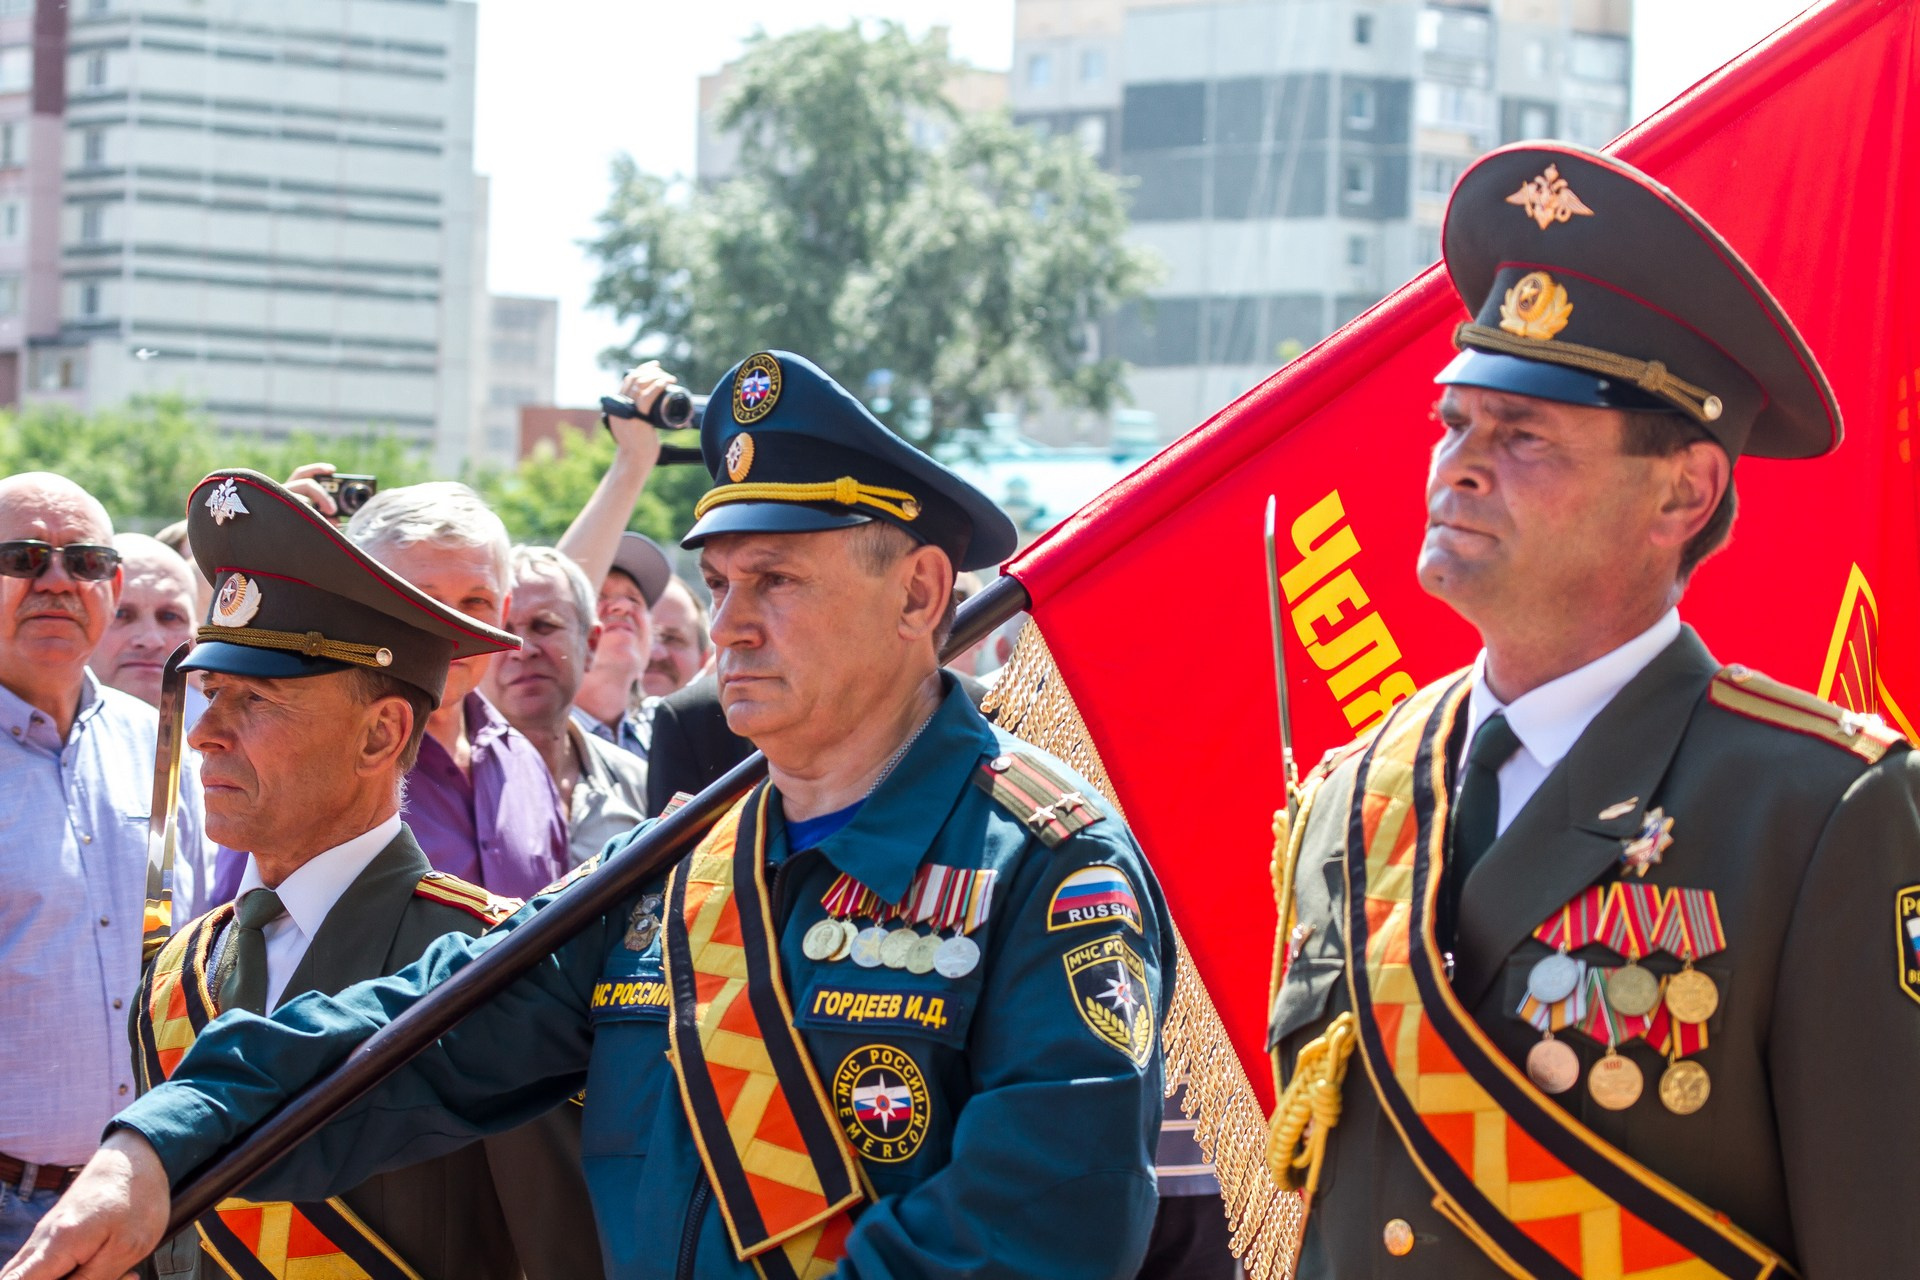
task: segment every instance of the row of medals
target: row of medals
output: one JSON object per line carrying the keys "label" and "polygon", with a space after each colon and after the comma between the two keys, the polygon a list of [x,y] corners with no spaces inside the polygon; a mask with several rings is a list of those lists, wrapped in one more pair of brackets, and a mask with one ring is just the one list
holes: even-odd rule
{"label": "row of medals", "polygon": [[980,948],[972,939],[962,934],[944,938],[938,933],[921,933],[912,926],[902,925],[890,929],[877,923],[863,927],[851,920],[827,918],[815,923],[803,937],[802,949],[807,958],[820,963],[851,959],[858,967],[903,970],[920,976],[934,971],[953,980],[971,973],[979,964]]}
{"label": "row of medals", "polygon": [[[1624,1017],[1642,1017],[1653,1012],[1663,1000],[1673,1020],[1690,1025],[1705,1023],[1719,1007],[1719,992],[1711,977],[1688,965],[1662,982],[1654,973],[1633,961],[1607,975],[1604,994],[1609,1006]],[[1589,1091],[1598,1104],[1612,1111],[1630,1108],[1644,1092],[1644,1076],[1639,1066],[1611,1045],[1589,1074]],[[1548,1033],[1527,1055],[1526,1070],[1532,1082],[1549,1094],[1568,1092],[1580,1080],[1580,1062],[1574,1047]],[[1710,1077],[1699,1063],[1676,1056],[1664,1072],[1657,1088],[1663,1105],[1676,1115],[1691,1115],[1705,1106],[1710,1090]],[[1551,1005],[1571,997],[1584,975],[1584,965],[1563,951],[1542,958],[1528,974],[1528,993],[1543,1005]]]}

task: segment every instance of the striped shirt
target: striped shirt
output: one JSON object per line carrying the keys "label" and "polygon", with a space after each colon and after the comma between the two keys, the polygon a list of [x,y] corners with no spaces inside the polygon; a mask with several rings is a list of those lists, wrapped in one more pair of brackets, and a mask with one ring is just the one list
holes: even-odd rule
{"label": "striped shirt", "polygon": [[[147,839],[157,735],[157,712],[135,698],[100,684],[86,673],[78,713],[64,744],[49,717],[0,686],[0,849],[6,850],[8,876],[0,896],[0,1144],[0,1152],[33,1164],[80,1165],[95,1151],[108,1119],[133,1099],[133,1080],[127,1016],[139,978]],[[181,774],[179,901],[192,905],[204,823],[197,767],[189,752]]]}

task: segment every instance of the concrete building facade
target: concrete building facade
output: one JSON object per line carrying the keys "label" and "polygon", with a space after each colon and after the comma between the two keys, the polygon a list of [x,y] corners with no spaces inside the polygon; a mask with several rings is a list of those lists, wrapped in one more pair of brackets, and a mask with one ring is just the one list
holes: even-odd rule
{"label": "concrete building facade", "polygon": [[490,456],[503,452],[509,460],[525,455],[521,432],[522,410],[527,406],[551,406],[556,396],[558,303],[555,299],[492,294],[488,301],[488,328],[485,354],[486,385],[480,409],[483,433]]}
{"label": "concrete building facade", "polygon": [[[64,75],[65,117],[27,168],[58,183],[57,207],[43,220],[58,282],[42,328],[35,281],[28,283],[23,396],[90,406],[174,391],[202,404],[221,426],[271,436],[383,432],[420,449],[449,474],[466,461],[512,460],[517,429],[489,440],[476,402],[485,383],[484,196],[473,170],[475,4],[461,0],[39,0],[67,14],[55,76]],[[0,86],[5,73],[10,0],[0,0]],[[4,233],[9,172],[0,153],[0,233]],[[1,154],[11,101],[0,89]]]}
{"label": "concrete building facade", "polygon": [[1440,221],[1452,184],[1472,158],[1508,140],[1550,136],[1601,146],[1628,125],[1631,0],[1018,0],[1011,100],[1018,119],[1053,133],[1072,132],[1131,183],[1132,238],[1157,253],[1166,269],[1149,302],[1115,317],[1105,334],[1111,350],[1131,363],[1130,389],[1162,440],[1181,434],[1439,258]]}

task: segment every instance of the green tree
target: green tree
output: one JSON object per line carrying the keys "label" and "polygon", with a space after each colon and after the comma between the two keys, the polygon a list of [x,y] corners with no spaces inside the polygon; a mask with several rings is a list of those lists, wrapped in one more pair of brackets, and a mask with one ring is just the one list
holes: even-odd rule
{"label": "green tree", "polygon": [[[504,522],[516,541],[551,545],[556,543],[591,495],[613,458],[614,442],[603,430],[585,433],[563,425],[557,447],[543,441],[512,470],[479,476],[475,485]],[[645,534],[670,549],[693,522],[692,507],[709,486],[708,475],[699,467],[677,466],[656,469],[636,505],[627,527]]]}
{"label": "green tree", "polygon": [[606,353],[610,366],[656,355],[695,386],[705,387],[750,351],[775,346],[805,352],[860,393],[887,425],[925,447],[977,425],[991,407],[1045,395],[1062,404],[1105,412],[1123,394],[1121,363],[1096,356],[1099,321],[1143,290],[1154,270],[1147,255],[1124,242],[1125,204],[1121,187],[1070,138],[1040,138],[1000,113],[962,115],[944,93],[963,71],[937,36],[915,41],[895,24],[865,30],[857,24],[752,40],[719,123],[741,140],[738,177],[704,192],[640,172],[627,156],[614,162],[614,190],[588,248],[601,265],[593,299],[633,329],[628,345]]}
{"label": "green tree", "polygon": [[193,486],[217,466],[246,466],[281,479],[302,462],[327,461],[344,471],[376,474],[385,488],[427,479],[428,465],[398,440],[372,433],[361,436],[324,438],[300,434],[275,442],[223,432],[177,397],[136,400],[124,406],[85,414],[61,406],[39,405],[0,414],[0,476],[30,470],[55,472],[72,479],[103,502],[119,530],[154,530],[181,518]]}

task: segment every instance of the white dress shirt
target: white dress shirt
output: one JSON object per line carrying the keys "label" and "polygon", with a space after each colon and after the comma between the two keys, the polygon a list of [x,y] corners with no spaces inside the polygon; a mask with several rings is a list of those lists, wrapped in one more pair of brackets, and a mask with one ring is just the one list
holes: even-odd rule
{"label": "white dress shirt", "polygon": [[[372,830],[321,853],[288,875],[276,890],[287,913],[263,927],[268,973],[265,1007],[270,1012],[278,1005],[287,985],[331,909],[377,855],[399,834],[403,821],[397,813]],[[264,886],[255,859],[249,853],[236,898]]]}
{"label": "white dress shirt", "polygon": [[1496,712],[1503,712],[1522,746],[1499,771],[1499,813],[1496,832],[1502,834],[1552,770],[1559,764],[1599,712],[1681,633],[1682,625],[1677,609],[1670,610],[1645,632],[1592,662],[1536,688],[1504,705],[1486,684],[1486,654],[1483,648],[1475,663],[1465,742],[1470,744],[1481,725]]}

